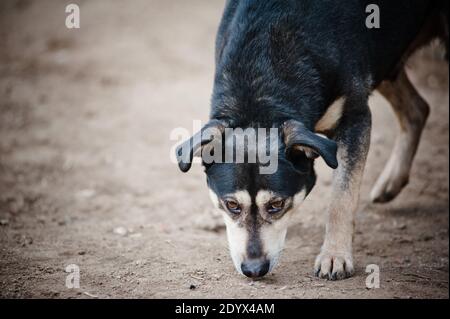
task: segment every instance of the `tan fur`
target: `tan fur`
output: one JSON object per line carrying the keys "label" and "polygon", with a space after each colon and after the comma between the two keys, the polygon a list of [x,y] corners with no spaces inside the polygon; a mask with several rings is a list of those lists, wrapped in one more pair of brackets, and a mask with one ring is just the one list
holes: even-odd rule
{"label": "tan fur", "polygon": [[238,192],[234,193],[232,197],[233,197],[240,203],[244,210],[247,209],[249,209],[251,205],[251,197],[247,190],[242,190],[240,191],[236,191]]}
{"label": "tan fur", "polygon": [[[277,264],[283,248],[287,231],[291,217],[294,211],[304,200],[306,195],[305,191],[302,191],[296,194],[292,200],[292,208],[288,211],[279,219],[272,219],[270,224],[265,224],[261,227],[260,232],[261,239],[267,258],[271,260],[269,272]],[[262,190],[257,193],[255,201],[259,209],[260,213],[264,216],[263,212],[267,204],[272,200],[278,198],[273,192]]]}
{"label": "tan fur", "polygon": [[400,127],[400,132],[396,139],[395,144],[390,157],[382,173],[375,184],[371,193],[371,200],[375,202],[385,202],[390,200],[400,193],[403,187],[408,183],[411,166],[420,141],[420,137],[429,113],[429,109],[428,105],[417,92],[409,80],[404,70],[399,75],[395,81],[384,81],[378,88],[379,92],[391,103],[399,123]]}
{"label": "tan fur", "polygon": [[337,125],[342,115],[345,99],[341,97],[334,102],[327,110],[326,112],[316,124],[315,129],[316,132],[323,133],[334,129]]}
{"label": "tan fur", "polygon": [[[244,227],[234,220],[222,209],[219,209],[223,216],[226,227],[228,243],[228,247],[236,270],[242,274],[241,264],[246,254],[246,244],[248,240],[248,232]],[[248,192],[244,190],[228,195],[238,201],[242,208],[244,214],[250,209],[251,203],[251,198]],[[218,207],[219,205],[219,200],[216,194],[210,189],[210,196],[214,204]]]}
{"label": "tan fur", "polygon": [[299,151],[300,151],[304,152],[307,157],[310,158],[314,158],[318,157],[317,153],[312,149],[308,147],[297,145],[296,144],[293,148]]}
{"label": "tan fur", "polygon": [[275,196],[272,192],[264,190],[260,190],[257,194],[255,200],[256,203],[259,209],[264,209],[264,207],[271,199],[275,197]]}
{"label": "tan fur", "polygon": [[[342,279],[346,277],[351,276],[354,272],[352,253],[352,247],[354,228],[354,219],[358,204],[359,198],[359,191],[370,142],[370,131],[365,133],[360,142],[361,152],[356,163],[352,164],[351,170],[348,165],[351,161],[348,157],[347,149],[345,144],[339,144],[337,156],[339,163],[338,168],[334,171],[333,180],[333,192],[331,202],[328,211],[328,217],[324,242],[320,253],[317,257],[315,263],[315,271],[320,277],[325,278]],[[352,163],[357,159],[352,158]]]}
{"label": "tan fur", "polygon": [[[354,217],[358,200],[357,195],[352,192],[345,193],[341,193],[342,197],[334,196],[334,200],[329,210],[324,243],[322,247],[321,252],[316,258],[315,269],[320,269],[319,277],[325,277],[332,273],[337,273],[345,271],[352,275],[353,271],[352,245],[354,226]],[[334,263],[335,259],[345,265],[345,269],[338,269]],[[355,186],[355,191],[357,191]]]}

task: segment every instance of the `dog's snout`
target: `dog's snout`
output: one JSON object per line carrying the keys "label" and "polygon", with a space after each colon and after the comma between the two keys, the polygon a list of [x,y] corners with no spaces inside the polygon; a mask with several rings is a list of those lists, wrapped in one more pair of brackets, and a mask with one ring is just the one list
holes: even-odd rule
{"label": "dog's snout", "polygon": [[253,278],[260,277],[264,276],[269,271],[270,265],[270,261],[268,260],[249,260],[242,262],[241,267],[242,272],[245,276]]}

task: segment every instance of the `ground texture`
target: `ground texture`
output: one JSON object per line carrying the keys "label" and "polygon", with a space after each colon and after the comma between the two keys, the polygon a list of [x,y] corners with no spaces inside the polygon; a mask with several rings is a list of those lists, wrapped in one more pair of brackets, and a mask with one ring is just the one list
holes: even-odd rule
{"label": "ground texture", "polygon": [[[419,54],[410,64],[409,74],[432,109],[414,165],[409,184],[394,202],[384,205],[371,205],[367,196],[389,155],[398,127],[388,103],[376,92],[370,100],[374,124],[371,146],[357,219],[354,251],[357,270],[353,278],[337,282],[323,281],[312,276],[312,266],[323,239],[325,214],[330,191],[331,171],[321,162],[316,163],[319,176],[318,185],[294,218],[281,261],[272,274],[259,281],[252,281],[236,273],[227,251],[225,232],[213,219],[204,176],[199,165],[184,176],[168,158],[174,142],[168,137],[174,127],[192,128],[192,119],[207,119],[214,68],[213,59],[214,38],[224,1],[80,1],[81,27],[78,31],[65,29],[64,1],[20,1],[0,2],[0,297],[101,298],[201,298],[206,297],[287,298],[448,298],[448,138],[448,67],[436,52]],[[381,272],[381,288],[368,290],[365,285],[367,264],[378,264]],[[71,264],[79,265],[81,277],[79,289],[67,289],[65,267]]]}

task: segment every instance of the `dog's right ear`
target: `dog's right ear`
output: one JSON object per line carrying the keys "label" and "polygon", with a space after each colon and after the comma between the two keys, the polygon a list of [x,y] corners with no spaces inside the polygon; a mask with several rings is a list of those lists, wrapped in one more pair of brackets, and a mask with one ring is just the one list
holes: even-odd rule
{"label": "dog's right ear", "polygon": [[327,165],[334,169],[338,168],[337,151],[337,143],[330,139],[322,137],[306,128],[301,122],[294,120],[289,120],[283,123],[282,128],[284,136],[284,141],[286,145],[287,154],[294,151],[300,151],[306,154],[307,157],[314,158],[319,155],[323,158]]}
{"label": "dog's right ear", "polygon": [[204,146],[212,142],[216,138],[221,138],[227,125],[223,122],[215,119],[212,119],[198,132],[192,136],[192,137],[181,144],[176,148],[176,156],[180,170],[183,172],[187,172],[191,168],[194,155]]}

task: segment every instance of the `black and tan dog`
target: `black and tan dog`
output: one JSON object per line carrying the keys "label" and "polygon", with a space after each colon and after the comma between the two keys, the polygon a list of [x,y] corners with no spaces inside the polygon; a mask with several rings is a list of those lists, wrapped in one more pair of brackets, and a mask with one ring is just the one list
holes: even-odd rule
{"label": "black and tan dog", "polygon": [[[216,41],[216,71],[210,121],[202,130],[213,128],[223,136],[203,137],[196,143],[194,137],[184,143],[177,151],[180,169],[185,172],[189,170],[193,154],[216,139],[222,140],[226,128],[279,128],[278,167],[274,174],[261,174],[257,169],[260,163],[217,162],[205,164],[208,185],[215,205],[223,211],[231,255],[237,270],[249,277],[263,276],[274,267],[282,250],[290,216],[298,203],[302,202],[315,184],[314,157],[321,156],[334,170],[332,200],[330,204],[324,242],[315,264],[315,274],[323,278],[340,279],[350,276],[354,271],[352,251],[355,212],[358,202],[360,185],[370,142],[371,120],[368,99],[372,91],[377,89],[390,101],[401,128],[389,161],[372,190],[371,197],[374,202],[385,202],[394,198],[408,182],[409,172],[429,110],[427,103],[422,99],[408,79],[404,69],[405,62],[414,51],[437,37],[443,38],[448,49],[448,9],[446,1],[415,0],[349,0],[343,1],[313,0],[228,0],[226,6]],[[366,23],[368,4],[376,4],[380,11],[380,28],[367,28]],[[188,157],[182,155],[181,148],[189,149]]]}

